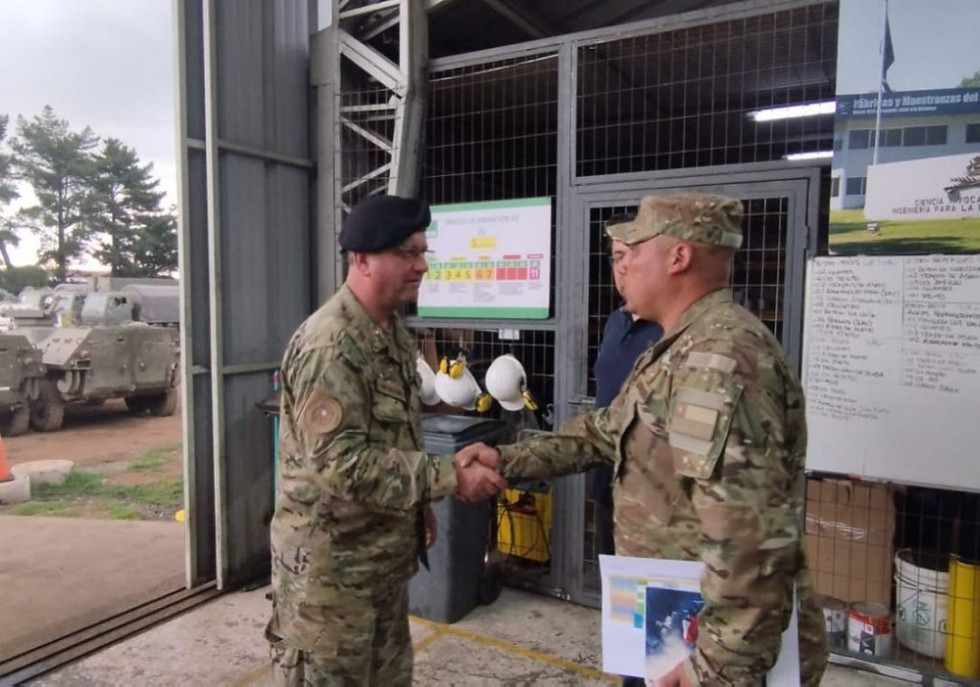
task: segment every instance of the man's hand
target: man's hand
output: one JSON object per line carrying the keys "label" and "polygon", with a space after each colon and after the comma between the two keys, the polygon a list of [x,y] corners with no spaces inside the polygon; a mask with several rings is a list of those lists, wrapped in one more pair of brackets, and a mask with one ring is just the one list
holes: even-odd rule
{"label": "man's hand", "polygon": [[500,454],[498,450],[483,443],[475,443],[465,447],[456,453],[455,457],[455,461],[457,468],[468,468],[472,463],[477,462],[498,472],[500,465]]}
{"label": "man's hand", "polygon": [[467,467],[461,467],[457,461],[457,498],[466,502],[476,502],[484,500],[494,495],[500,490],[508,488],[507,482],[497,471],[478,462],[471,464]]}
{"label": "man's hand", "polygon": [[423,508],[423,514],[425,530],[425,548],[428,549],[432,547],[436,541],[438,528],[436,518],[430,503]]}
{"label": "man's hand", "polygon": [[658,679],[647,678],[646,683],[648,687],[691,687],[692,683],[689,680],[685,671],[686,660],[678,664],[668,673]]}

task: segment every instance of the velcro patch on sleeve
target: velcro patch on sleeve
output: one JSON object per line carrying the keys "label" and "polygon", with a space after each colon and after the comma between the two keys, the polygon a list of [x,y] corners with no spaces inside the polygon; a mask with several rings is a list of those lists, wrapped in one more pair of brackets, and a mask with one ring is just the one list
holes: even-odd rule
{"label": "velcro patch on sleeve", "polygon": [[702,440],[709,441],[713,438],[720,412],[717,410],[687,403],[678,403],[675,409],[675,413],[671,423],[671,431],[690,436]]}
{"label": "velcro patch on sleeve", "polygon": [[732,358],[720,354],[697,351],[688,354],[684,364],[689,367],[698,368],[705,368],[718,370],[725,374],[730,374],[737,368],[737,362]]}
{"label": "velcro patch on sleeve", "polygon": [[328,434],[336,430],[340,425],[343,419],[343,409],[338,400],[321,391],[316,391],[308,403],[305,415],[305,421],[309,432],[316,434]]}

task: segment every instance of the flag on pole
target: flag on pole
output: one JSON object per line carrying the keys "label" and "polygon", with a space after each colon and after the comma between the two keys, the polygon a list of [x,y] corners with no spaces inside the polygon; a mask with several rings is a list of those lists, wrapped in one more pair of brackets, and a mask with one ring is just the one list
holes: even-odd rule
{"label": "flag on pole", "polygon": [[882,49],[883,53],[881,79],[881,85],[884,92],[892,92],[887,80],[887,71],[895,60],[890,30],[890,27],[886,8],[885,29],[883,47]]}

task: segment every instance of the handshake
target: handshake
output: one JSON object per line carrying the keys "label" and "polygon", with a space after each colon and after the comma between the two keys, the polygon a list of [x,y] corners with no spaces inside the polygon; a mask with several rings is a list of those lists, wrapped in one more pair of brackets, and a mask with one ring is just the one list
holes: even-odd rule
{"label": "handshake", "polygon": [[454,460],[457,478],[457,487],[456,498],[466,502],[477,502],[489,498],[508,486],[507,482],[500,474],[500,454],[498,450],[483,443],[476,443],[463,448],[455,454]]}

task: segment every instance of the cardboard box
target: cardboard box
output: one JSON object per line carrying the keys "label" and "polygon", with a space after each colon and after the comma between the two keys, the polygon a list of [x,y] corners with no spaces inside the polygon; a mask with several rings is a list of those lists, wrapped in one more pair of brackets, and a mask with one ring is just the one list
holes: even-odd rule
{"label": "cardboard box", "polygon": [[893,488],[888,485],[833,479],[809,479],[807,485],[806,520],[805,536],[809,563],[817,591],[840,599],[846,602],[870,601],[890,606],[893,571],[895,516]]}

